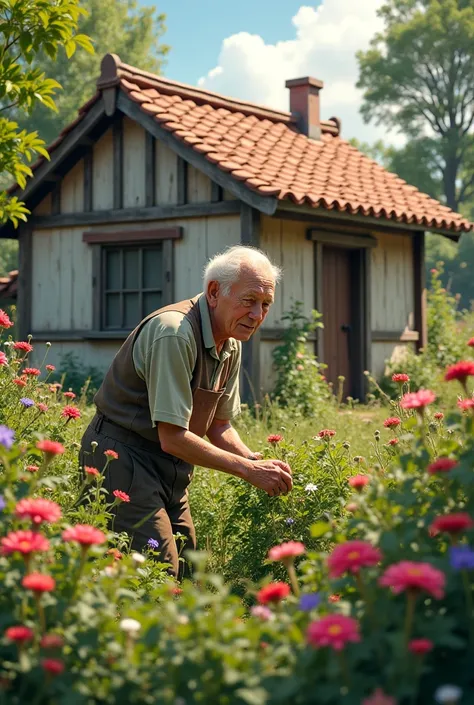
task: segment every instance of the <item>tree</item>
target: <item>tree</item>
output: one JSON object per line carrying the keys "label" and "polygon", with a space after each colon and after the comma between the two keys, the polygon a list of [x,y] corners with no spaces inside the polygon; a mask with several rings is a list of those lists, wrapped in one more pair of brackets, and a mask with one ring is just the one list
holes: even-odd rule
{"label": "tree", "polygon": [[77,114],[77,109],[94,94],[96,81],[100,73],[100,61],[107,52],[117,53],[123,61],[155,73],[160,72],[169,47],[161,44],[160,39],[165,31],[165,15],[157,13],[155,7],[138,7],[136,0],[83,0],[82,5],[88,13],[79,19],[79,28],[81,32],[93,37],[95,51],[94,55],[78,53],[69,59],[64,51],[60,52],[54,61],[46,53],[37,57],[37,66],[48,75],[54,75],[55,79],[63,86],[63,91],[56,101],[58,111],[54,115],[39,104],[31,114],[20,120],[22,127],[28,130],[37,129],[41,137],[49,143],[55,139],[63,127],[74,120]]}
{"label": "tree", "polygon": [[457,211],[474,197],[474,0],[387,0],[378,12],[385,24],[384,31],[374,37],[368,51],[358,53],[360,73],[358,86],[364,90],[363,115],[367,122],[373,120],[390,128],[398,129],[408,137],[417,141],[417,148],[408,147],[416,160],[416,148],[421,149],[432,170],[433,179],[439,180],[447,205]]}
{"label": "tree", "polygon": [[[0,183],[4,183],[7,175],[23,189],[27,179],[32,173],[29,166],[39,154],[49,159],[43,142],[35,130],[21,129],[12,116],[20,113],[29,114],[39,102],[51,111],[56,109],[54,98],[61,85],[35,65],[35,58],[42,52],[54,61],[61,46],[69,57],[73,55],[78,45],[93,52],[90,40],[86,35],[77,33],[79,19],[85,12],[79,5],[79,0],[16,0],[0,0]],[[10,198],[3,189],[0,193],[0,224],[11,218],[16,227],[20,219],[25,221],[28,211],[16,197]]]}

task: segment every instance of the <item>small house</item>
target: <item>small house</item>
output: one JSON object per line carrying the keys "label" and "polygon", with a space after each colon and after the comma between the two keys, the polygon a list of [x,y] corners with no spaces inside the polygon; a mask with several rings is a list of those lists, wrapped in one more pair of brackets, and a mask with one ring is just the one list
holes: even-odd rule
{"label": "small house", "polygon": [[32,210],[28,222],[17,231],[8,223],[0,229],[1,238],[19,238],[18,308],[20,336],[53,343],[49,361],[57,364],[62,354],[75,350],[84,364],[105,370],[123,340],[146,313],[200,292],[203,267],[209,257],[238,242],[260,247],[285,271],[272,308],[259,333],[243,346],[243,396],[248,399],[272,388],[272,351],[281,337],[281,315],[300,300],[308,314],[316,307],[324,316],[324,327],[312,341],[319,359],[328,365],[327,379],[346,378],[345,394],[363,396],[366,369],[380,376],[386,360],[401,354],[407,347],[422,348],[426,340],[424,259],[424,234],[427,229],[455,240],[473,227],[466,219],[381,167],[343,139],[339,118],[320,118],[321,81],[309,77],[288,80],[289,111],[280,111],[178,83],[123,63],[117,55],[105,55],[95,93],[49,148],[50,160],[39,159],[24,190],[11,189]]}

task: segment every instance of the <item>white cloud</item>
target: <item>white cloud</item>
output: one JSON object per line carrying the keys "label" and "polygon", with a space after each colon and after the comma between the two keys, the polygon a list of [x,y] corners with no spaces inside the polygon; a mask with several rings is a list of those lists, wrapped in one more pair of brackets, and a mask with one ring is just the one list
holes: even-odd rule
{"label": "white cloud", "polygon": [[324,88],[321,94],[321,116],[323,120],[337,115],[342,121],[342,135],[347,138],[354,137],[371,142],[381,138],[394,143],[402,143],[401,137],[393,133],[389,135],[384,128],[364,124],[359,112],[363,94],[356,87],[358,72],[356,53],[359,49],[367,49],[373,35],[383,27],[375,12],[384,0],[365,0],[358,2],[351,0],[324,0],[317,9],[303,5],[291,20],[295,30],[295,38],[267,45],[260,36],[242,32],[233,35],[223,40],[217,66],[213,68],[203,77],[199,79],[199,85],[212,91],[255,102],[279,109],[288,110],[289,102],[288,91],[285,87],[285,80],[309,75],[324,81]]}

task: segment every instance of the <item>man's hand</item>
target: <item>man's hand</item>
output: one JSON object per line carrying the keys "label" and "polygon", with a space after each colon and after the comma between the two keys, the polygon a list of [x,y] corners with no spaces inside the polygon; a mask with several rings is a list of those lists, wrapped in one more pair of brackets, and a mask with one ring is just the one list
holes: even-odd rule
{"label": "man's hand", "polygon": [[264,460],[255,461],[246,478],[249,483],[256,487],[265,491],[270,496],[277,496],[281,494],[286,494],[291,490],[293,485],[290,466],[283,461],[276,459]]}

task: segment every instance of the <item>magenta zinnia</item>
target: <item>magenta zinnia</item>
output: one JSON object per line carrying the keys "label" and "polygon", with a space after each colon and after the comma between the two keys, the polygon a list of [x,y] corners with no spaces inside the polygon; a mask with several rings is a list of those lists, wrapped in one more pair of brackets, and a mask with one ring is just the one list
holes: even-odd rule
{"label": "magenta zinnia", "polygon": [[280,561],[285,562],[305,553],[305,546],[300,542],[290,541],[273,547],[269,550],[268,557],[270,561]]}
{"label": "magenta zinnia", "polygon": [[444,595],[444,590],[446,578],[443,572],[424,562],[403,561],[389,566],[379,580],[379,584],[386,587],[390,587],[395,594],[408,590],[415,592],[419,592],[423,591],[427,592],[437,599],[441,599]]}
{"label": "magenta zinnia", "polygon": [[379,563],[382,559],[382,555],[379,549],[373,547],[370,543],[359,540],[352,540],[342,544],[336,545],[328,559],[329,574],[331,578],[336,578],[342,576],[345,572],[358,573],[361,568],[373,566]]}
{"label": "magenta zinnia", "polygon": [[20,530],[15,532],[11,532],[6,536],[1,539],[2,553],[6,555],[17,552],[26,555],[36,552],[43,552],[48,550],[50,545],[47,539],[39,533],[28,530],[24,531]]}
{"label": "magenta zinnia", "polygon": [[433,391],[425,389],[421,389],[417,392],[406,393],[400,400],[400,406],[405,409],[419,409],[423,410],[426,406],[434,402],[437,397]]}
{"label": "magenta zinnia", "polygon": [[16,516],[22,519],[29,518],[32,522],[32,523],[37,525],[43,522],[48,522],[53,523],[57,521],[61,518],[61,509],[59,505],[53,501],[42,498],[32,499],[26,498],[19,501],[15,508],[15,512]]}
{"label": "magenta zinnia", "polygon": [[337,651],[341,651],[348,642],[360,642],[359,627],[359,623],[353,618],[342,615],[334,614],[330,614],[310,623],[307,630],[307,642],[314,647],[330,647]]}

